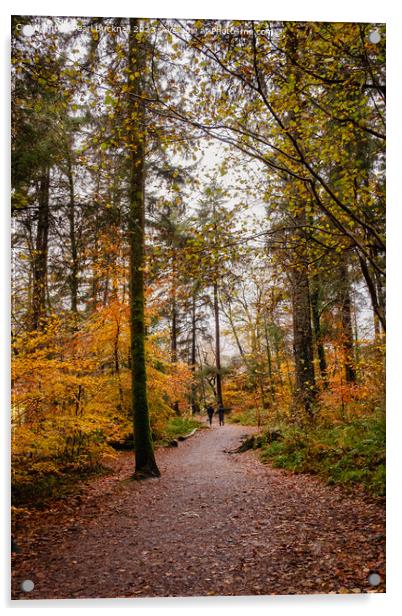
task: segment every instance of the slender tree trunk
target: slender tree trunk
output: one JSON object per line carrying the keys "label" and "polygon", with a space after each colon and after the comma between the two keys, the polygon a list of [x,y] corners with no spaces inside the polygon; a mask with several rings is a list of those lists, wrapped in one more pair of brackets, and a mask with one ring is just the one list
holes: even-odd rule
{"label": "slender tree trunk", "polygon": [[74,180],[71,157],[70,151],[67,152],[67,170],[69,189],[69,208],[68,212],[69,224],[69,232],[71,256],[71,269],[69,278],[71,298],[71,311],[76,314],[78,310],[77,305],[78,307],[78,254],[76,236],[75,205]]}
{"label": "slender tree trunk", "polygon": [[206,393],[205,388],[204,369],[203,362],[201,354],[199,347],[197,347],[199,362],[201,373],[201,387],[202,399],[204,407],[206,407]]}
{"label": "slender tree trunk", "polygon": [[218,286],[215,281],[213,288],[214,308],[215,332],[215,343],[216,365],[216,381],[217,403],[223,405],[222,388],[221,362],[220,351],[220,332],[219,309],[218,290]]}
{"label": "slender tree trunk", "polygon": [[227,301],[228,307],[228,311],[224,313],[228,320],[237,346],[239,351],[240,355],[244,362],[246,367],[249,368],[245,353],[240,340],[238,334],[234,321],[233,316],[230,300]]}
{"label": "slender tree trunk", "polygon": [[177,314],[176,301],[175,296],[173,296],[172,307],[172,314],[171,337],[171,359],[172,363],[177,363]]}
{"label": "slender tree trunk", "polygon": [[192,297],[191,319],[192,323],[191,330],[191,368],[192,374],[191,397],[191,401],[192,413],[195,414],[199,411],[199,404],[197,403],[196,388],[195,380],[196,360],[196,328],[197,324],[196,315],[196,295],[194,291]]}
{"label": "slender tree trunk", "polygon": [[[172,293],[172,314],[171,337],[171,360],[172,364],[177,364],[177,315],[176,292],[176,277],[175,256],[173,256],[173,270]],[[176,415],[180,415],[179,402],[175,400],[172,405],[172,407]]]}
{"label": "slender tree trunk", "polygon": [[354,333],[354,338],[355,360],[355,365],[358,366],[359,364],[360,357],[359,340],[359,334],[357,318],[357,312],[356,303],[354,300],[353,304],[353,308],[352,311],[353,315]]}
{"label": "slender tree trunk", "polygon": [[109,297],[109,289],[110,283],[109,270],[107,270],[105,276],[103,294],[103,298],[102,303],[104,307],[106,307],[108,303]]}
{"label": "slender tree trunk", "polygon": [[311,326],[309,284],[308,275],[302,267],[292,269],[293,344],[295,365],[295,385],[294,394],[296,403],[301,404],[309,417],[313,418],[313,406],[316,394],[314,369],[313,358],[313,339]]}
{"label": "slender tree trunk", "polygon": [[379,302],[375,282],[372,277],[370,273],[369,268],[366,261],[363,256],[359,255],[359,260],[362,272],[366,282],[369,293],[371,298],[372,306],[374,314],[378,317],[384,332],[386,331],[386,325],[385,314],[382,310]]}
{"label": "slender tree trunk", "polygon": [[320,283],[318,277],[316,276],[312,279],[311,288],[311,296],[310,294],[312,313],[312,320],[314,333],[314,337],[316,346],[319,363],[320,372],[323,388],[328,388],[328,382],[327,365],[324,346],[322,338],[320,311]]}
{"label": "slender tree trunk", "polygon": [[345,379],[347,383],[356,382],[356,373],[354,365],[354,343],[353,336],[352,313],[352,306],[351,302],[348,266],[346,259],[346,255],[342,254],[339,268],[340,284],[340,303],[342,334],[342,340],[344,363],[344,369]]}
{"label": "slender tree trunk", "polygon": [[[99,244],[99,236],[98,213],[96,203],[94,209],[95,209],[94,220],[94,230],[93,228],[94,239],[92,251],[92,259],[91,265],[92,269],[91,290],[91,296],[89,304],[90,311],[95,311],[99,300],[99,295],[100,291],[98,266],[100,249]],[[100,176],[98,172],[96,184],[96,193],[99,193],[100,189]]]}
{"label": "slender tree trunk", "polygon": [[93,245],[92,266],[91,294],[90,303],[90,309],[92,312],[96,310],[97,302],[98,304],[99,286],[99,282],[97,268],[99,247],[98,244],[98,239],[95,235],[94,247]]}
{"label": "slender tree trunk", "polygon": [[39,204],[37,228],[35,247],[35,252],[33,258],[31,327],[34,330],[40,329],[46,314],[46,299],[47,277],[48,253],[49,217],[49,198],[50,170],[46,168],[40,180],[39,191]]}
{"label": "slender tree trunk", "polygon": [[[377,272],[374,272],[375,285],[377,294],[378,302],[378,307],[381,314],[384,315],[384,321],[385,323],[386,307],[385,279]],[[383,331],[385,332],[385,328]],[[384,268],[385,270],[385,263]]]}
{"label": "slender tree trunk", "polygon": [[144,44],[137,40],[137,34],[139,23],[138,19],[130,19],[128,78],[128,86],[130,118],[129,146],[131,171],[129,189],[130,286],[131,333],[132,385],[132,397],[134,428],[135,460],[135,477],[140,478],[160,475],[155,459],[150,424],[147,394],[145,354],[144,291],[144,229],[145,225],[144,164],[145,155],[144,110],[138,99],[141,95],[140,80],[146,66]]}

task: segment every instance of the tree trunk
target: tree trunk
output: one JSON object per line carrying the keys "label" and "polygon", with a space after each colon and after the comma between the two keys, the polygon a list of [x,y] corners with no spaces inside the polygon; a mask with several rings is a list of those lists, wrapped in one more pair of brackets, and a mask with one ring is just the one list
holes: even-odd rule
{"label": "tree trunk", "polygon": [[204,369],[203,362],[200,350],[198,346],[197,347],[198,355],[201,374],[201,385],[202,401],[205,408],[207,403],[206,398],[205,384]]}
{"label": "tree trunk", "polygon": [[[172,293],[172,315],[171,338],[171,360],[172,364],[177,364],[177,316],[176,293],[176,277],[175,256],[173,256],[173,270]],[[180,414],[179,403],[176,399],[171,406],[178,417]]]}
{"label": "tree trunk", "polygon": [[[299,245],[292,257],[291,273],[292,287],[293,320],[295,375],[294,401],[296,409],[301,406],[311,420],[314,414],[314,403],[316,395],[314,368],[313,340],[311,322],[311,309],[308,270],[308,249],[304,232],[307,221],[307,211],[305,205],[305,194],[297,179],[289,179],[290,185],[290,192],[297,206],[293,215],[295,231],[294,236]],[[288,30],[285,36],[285,47],[288,54],[287,70],[289,79],[293,77],[297,90],[301,72],[288,60],[298,56],[300,49],[299,41],[294,31]],[[293,135],[296,139],[300,139],[299,124],[300,119],[292,106],[289,110],[289,122],[294,122]],[[302,101],[297,99],[298,104],[302,105]]]}
{"label": "tree trunk", "polygon": [[219,405],[223,405],[222,390],[221,362],[220,351],[220,332],[219,311],[218,286],[215,281],[213,288],[214,306],[215,332],[215,343],[216,365],[216,381],[217,403]]}
{"label": "tree trunk", "polygon": [[71,256],[71,269],[69,279],[71,298],[71,311],[76,314],[78,310],[78,256],[76,236],[75,211],[74,181],[71,157],[71,152],[67,151],[67,171],[69,187],[69,212],[68,216],[69,220],[69,232]]}
{"label": "tree trunk", "polygon": [[196,295],[193,291],[192,300],[192,312],[191,319],[192,323],[191,336],[191,368],[192,374],[191,397],[191,401],[192,413],[195,414],[199,411],[199,404],[197,403],[196,388],[195,380],[196,360],[196,327],[197,323],[196,316]]}
{"label": "tree trunk", "polygon": [[366,282],[367,286],[371,299],[373,311],[378,318],[380,322],[384,332],[386,331],[386,324],[385,315],[382,311],[378,300],[377,291],[375,283],[371,275],[367,264],[364,258],[359,253],[359,260],[362,272]]}
{"label": "tree trunk", "polygon": [[352,311],[348,265],[346,259],[346,255],[342,254],[339,268],[340,284],[340,307],[341,315],[342,335],[343,357],[345,379],[347,383],[356,382],[356,373],[354,365],[354,344],[352,318]]}
{"label": "tree trunk", "polygon": [[[100,255],[99,226],[98,217],[98,210],[96,204],[94,204],[94,228],[93,226],[94,240],[92,250],[91,267],[92,271],[91,276],[91,295],[88,302],[90,311],[95,311],[98,305],[100,288],[99,279],[99,269],[98,267]],[[97,195],[100,190],[100,176],[98,172],[95,190]]]}
{"label": "tree trunk", "polygon": [[317,276],[315,276],[312,281],[311,287],[312,287],[310,296],[312,312],[312,319],[315,343],[319,362],[320,373],[323,387],[327,389],[328,385],[327,362],[326,363],[325,349],[323,344],[322,335],[320,313],[320,282]]}
{"label": "tree trunk", "polygon": [[[377,291],[378,307],[380,312],[383,316],[383,320],[385,323],[386,307],[386,300],[385,283],[385,279],[378,272],[374,272],[375,283],[376,291]],[[384,270],[385,268],[385,262],[384,264]],[[385,332],[385,327],[383,331]]]}
{"label": "tree trunk", "polygon": [[[137,40],[138,20],[130,18],[128,77],[128,95],[131,130],[129,134],[129,146],[131,171],[129,189],[129,204],[130,280],[132,391],[132,398],[134,429],[135,461],[135,478],[142,478],[160,475],[155,459],[151,431],[147,395],[145,353],[144,292],[144,230],[145,224],[144,177],[145,140],[143,119],[145,110],[137,98],[141,96],[140,80],[145,71],[145,50],[142,43]],[[139,72],[141,76],[129,79]]]}
{"label": "tree trunk", "polygon": [[295,387],[294,391],[295,401],[303,407],[309,418],[313,418],[313,406],[316,394],[314,369],[313,358],[313,341],[311,324],[310,307],[309,282],[307,272],[301,267],[292,269],[292,297],[293,319],[293,343],[295,367]]}
{"label": "tree trunk", "polygon": [[40,180],[39,191],[39,204],[37,228],[35,247],[35,252],[33,258],[32,297],[31,322],[31,326],[33,330],[41,329],[46,313],[46,298],[47,276],[48,252],[49,218],[49,194],[50,170],[46,168]]}

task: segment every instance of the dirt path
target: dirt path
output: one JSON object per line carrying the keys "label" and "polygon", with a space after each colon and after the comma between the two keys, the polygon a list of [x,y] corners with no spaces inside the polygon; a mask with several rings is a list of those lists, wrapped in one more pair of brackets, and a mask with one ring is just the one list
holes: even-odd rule
{"label": "dirt path", "polygon": [[[235,447],[244,433],[251,433],[253,429],[235,425],[215,426],[210,430],[202,430],[175,449],[158,450],[157,458],[162,474],[161,479],[136,482],[127,480],[133,469],[132,453],[119,456],[120,469],[113,476],[103,477],[90,482],[81,495],[64,502],[62,510],[59,502],[46,512],[27,515],[17,537],[22,552],[13,557],[13,598],[61,598],[270,594],[333,592],[385,591],[382,584],[374,589],[367,582],[368,573],[373,569],[384,576],[384,513],[380,504],[363,497],[349,495],[339,488],[327,487],[311,476],[297,476],[261,465],[253,452],[229,455],[223,451]],[[28,594],[20,591],[20,583],[28,578],[36,584],[34,590]]]}

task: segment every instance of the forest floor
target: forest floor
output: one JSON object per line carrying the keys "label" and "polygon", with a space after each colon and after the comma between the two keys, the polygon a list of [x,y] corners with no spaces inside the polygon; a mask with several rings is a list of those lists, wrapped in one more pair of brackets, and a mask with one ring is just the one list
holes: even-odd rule
{"label": "forest floor", "polygon": [[[325,485],[321,480],[309,475],[296,475],[260,463],[253,451],[239,454],[227,453],[238,445],[243,435],[255,433],[256,429],[232,424],[220,427],[215,423],[210,430],[201,430],[175,448],[157,450],[157,459],[162,477],[141,482],[129,480],[133,470],[133,453],[120,453],[114,463],[114,473],[84,482],[76,495],[53,502],[44,510],[36,510],[20,515],[16,540],[20,552],[12,556],[12,599],[89,598],[222,595],[241,595],[384,592],[385,514],[382,500],[348,492],[342,488]],[[379,572],[382,581],[379,586],[369,586],[368,577],[371,571]],[[21,590],[22,580],[32,580],[36,586],[29,594]]]}

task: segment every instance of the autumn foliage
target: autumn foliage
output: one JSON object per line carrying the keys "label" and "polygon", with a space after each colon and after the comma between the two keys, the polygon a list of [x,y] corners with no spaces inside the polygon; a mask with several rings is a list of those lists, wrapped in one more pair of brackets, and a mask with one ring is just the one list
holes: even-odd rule
{"label": "autumn foliage", "polygon": [[[49,318],[43,331],[24,333],[14,341],[12,417],[12,464],[15,494],[31,484],[50,477],[61,477],[65,472],[92,470],[99,466],[106,456],[115,456],[112,445],[132,438],[131,395],[131,381],[130,374],[128,305],[115,301],[100,308],[76,327],[67,314],[64,318],[54,316]],[[168,419],[172,416],[172,402],[178,400],[181,405],[187,405],[192,372],[182,363],[171,364],[163,342],[164,333],[149,337],[147,344],[147,361],[152,429],[156,439],[162,436]]]}

